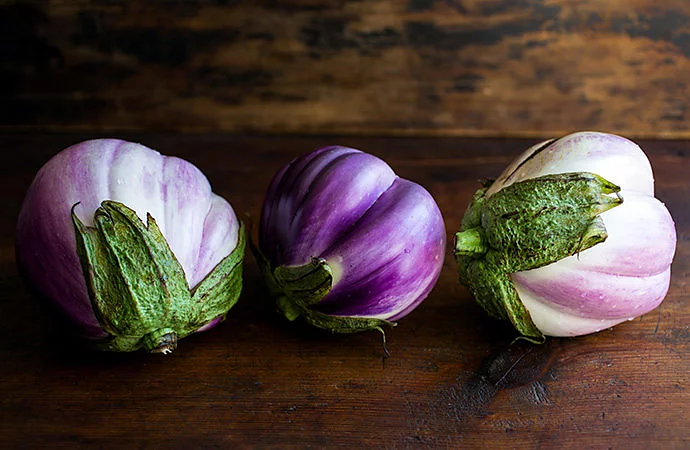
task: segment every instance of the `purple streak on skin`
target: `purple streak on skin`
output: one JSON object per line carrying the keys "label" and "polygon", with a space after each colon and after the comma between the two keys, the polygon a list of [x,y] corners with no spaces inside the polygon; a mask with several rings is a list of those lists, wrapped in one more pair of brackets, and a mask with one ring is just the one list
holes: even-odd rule
{"label": "purple streak on skin", "polygon": [[121,202],[133,209],[145,220],[147,213],[151,213],[181,264],[192,287],[203,277],[202,268],[213,267],[236,246],[237,234],[217,225],[221,215],[236,228],[237,219],[227,203],[213,194],[204,175],[191,164],[177,158],[166,157],[144,146],[115,139],[102,139],[83,142],[62,151],[41,168],[27,193],[17,222],[16,241],[17,262],[23,274],[37,289],[41,295],[51,300],[72,319],[86,338],[102,338],[106,336],[92,310],[76,249],[74,230],[70,215],[71,207],[79,202],[75,212],[82,222],[92,226],[94,212],[105,199]]}
{"label": "purple streak on skin", "polygon": [[555,141],[534,155],[535,150],[540,148],[539,144],[527,150],[504,170],[487,192],[488,197],[503,187],[522,180],[548,174],[588,171],[597,174],[621,187],[622,190],[634,191],[652,196],[654,192],[652,170],[645,154],[635,143],[622,137],[610,134],[594,132],[579,132],[564,137]]}
{"label": "purple streak on skin", "polygon": [[[621,189],[634,191],[654,196],[654,190],[652,170],[645,154],[635,143],[621,136],[606,133],[588,132],[582,132],[573,134],[565,138],[557,140],[548,150],[554,153],[569,154],[574,147],[581,146],[586,149],[578,152],[582,157],[581,169],[595,173],[619,185]],[[620,170],[621,166],[630,167],[623,174]],[[588,168],[590,161],[595,161],[596,165]]]}
{"label": "purple streak on skin", "polygon": [[219,316],[196,330],[196,332],[200,332],[207,331],[213,328],[217,325],[221,323],[223,321],[223,317]]}
{"label": "purple streak on skin", "polygon": [[239,227],[239,221],[227,219],[236,216],[230,204],[220,197],[214,194],[212,197],[212,202],[211,207],[204,221],[201,243],[198,253],[198,258],[194,266],[191,277],[192,281],[189,285],[194,286],[203,280],[207,274],[211,272],[220,261],[219,256],[223,257],[231,253],[234,249],[238,241]]}
{"label": "purple streak on skin", "polygon": [[440,212],[434,200],[424,188],[410,181],[398,178],[393,184],[366,212],[356,224],[322,255],[330,265],[342,267],[342,275],[330,292],[316,308],[321,311],[333,315],[378,317],[393,320],[399,319],[414,309],[428,294],[438,278],[445,257],[445,226]]}
{"label": "purple streak on skin", "polygon": [[600,215],[608,233],[608,238],[603,242],[574,256],[569,257],[557,262],[558,266],[568,267],[577,270],[607,273],[614,275],[645,277],[661,273],[670,266],[674,256],[676,244],[676,231],[672,217],[664,205],[654,197],[627,192],[620,194],[624,199],[624,203]]}
{"label": "purple streak on skin", "polygon": [[576,316],[600,319],[611,319],[637,317],[655,308],[663,299],[668,290],[670,278],[670,266],[675,252],[676,242],[675,226],[669,212],[661,202],[650,196],[634,193],[623,193],[624,203],[601,215],[609,235],[606,241],[575,255],[538,269],[512,274],[513,280],[524,289],[532,293],[544,303]]}
{"label": "purple streak on skin", "polygon": [[[80,152],[73,147],[62,152],[50,160],[38,173],[27,193],[18,220],[16,235],[17,262],[25,278],[31,282],[41,295],[57,304],[79,327],[81,332],[87,337],[100,338],[106,337],[92,310],[77,254],[73,228],[69,220],[70,209],[75,202],[82,202],[77,208],[77,214],[84,223],[91,224],[91,216],[86,220],[83,210],[90,209],[98,197],[106,188],[101,181],[90,186],[80,195],[80,187],[85,186],[92,175],[99,180],[104,180],[103,173],[98,173],[88,163],[89,155],[95,151],[92,145],[85,145]],[[102,159],[110,161],[120,143],[113,141],[102,147]]]}
{"label": "purple streak on skin", "polygon": [[301,197],[324,167],[339,156],[350,153],[357,152],[357,150],[334,146],[322,148],[294,160],[280,170],[273,179],[266,194],[264,204],[269,206],[263,208],[260,226],[260,240],[262,251],[267,258],[277,264],[294,264],[287,261],[284,254],[290,240],[289,226],[294,214],[295,205],[301,201]]}
{"label": "purple streak on skin", "polygon": [[546,303],[577,316],[601,319],[611,319],[636,317],[654,309],[662,301],[668,290],[670,277],[670,268],[661,273],[647,277],[632,277],[618,276],[602,273],[568,270],[562,272],[558,278],[534,280],[517,273],[512,275],[514,281],[541,299],[547,299]]}
{"label": "purple streak on skin", "polygon": [[395,320],[411,312],[428,294],[438,278],[445,254],[445,227],[440,211],[430,194],[417,184],[398,178],[387,164],[378,158],[354,149],[339,147],[326,147],[294,160],[274,177],[265,199],[260,230],[260,244],[263,254],[275,265],[303,265],[315,257],[325,258],[334,272],[335,284],[331,291],[315,308],[327,314],[374,317]]}
{"label": "purple streak on skin", "polygon": [[[188,283],[192,288],[204,277],[194,271],[203,243],[202,239],[204,228],[204,223],[211,209],[213,197],[210,186],[201,172],[194,166],[179,158],[166,157],[161,185],[165,186],[166,196],[163,202],[166,232],[166,237],[171,249],[184,269]],[[225,256],[217,253],[214,266],[220,261],[220,257]],[[236,239],[231,244],[233,248],[236,243]],[[231,252],[227,250],[226,255]]]}
{"label": "purple streak on skin", "polygon": [[353,225],[376,200],[393,182],[397,177],[386,163],[374,156],[352,149],[341,147],[331,147],[303,157],[306,163],[300,159],[294,161],[288,170],[279,174],[281,180],[273,184],[267,196],[265,211],[260,233],[263,253],[275,264],[294,265],[304,264],[320,254]]}

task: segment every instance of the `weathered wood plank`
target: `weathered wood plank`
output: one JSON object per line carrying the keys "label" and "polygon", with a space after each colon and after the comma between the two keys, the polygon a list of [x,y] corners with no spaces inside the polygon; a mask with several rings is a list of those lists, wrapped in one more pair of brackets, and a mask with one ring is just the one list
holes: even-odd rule
{"label": "weathered wood plank", "polygon": [[[279,318],[263,286],[257,264],[247,255],[242,296],[223,324],[210,331],[186,338],[172,355],[94,353],[81,348],[22,285],[14,264],[13,233],[22,198],[37,169],[56,151],[83,139],[85,135],[0,135],[0,148],[17,150],[0,153],[0,189],[5,195],[0,219],[0,448],[92,447],[101,448],[547,448],[687,448],[690,444],[688,405],[690,401],[690,293],[687,280],[690,273],[690,186],[687,182],[690,142],[641,142],[655,168],[657,196],[665,202],[675,219],[679,238],[669,293],[660,307],[646,315],[597,334],[570,339],[551,339],[541,346],[510,345],[515,335],[511,328],[488,317],[458,282],[455,264],[449,253],[438,283],[423,304],[387,334],[391,357],[383,361],[379,333],[336,336]],[[366,150],[387,160],[398,173],[427,187],[440,205],[450,238],[481,178],[494,176],[532,140],[366,138],[349,136],[336,142]],[[287,161],[314,148],[335,143],[332,137],[256,137],[213,135],[131,135],[126,137],[195,163],[208,176],[215,191],[229,200],[237,212],[258,217],[263,196],[271,177]],[[230,159],[227,152],[235,148],[238,154]]]}
{"label": "weathered wood plank", "polygon": [[679,0],[660,3],[650,0],[471,0],[343,1],[337,0],[112,2],[100,0],[25,2],[0,0],[0,99],[0,129],[211,131],[381,134],[516,135],[554,135],[580,129],[597,129],[635,136],[690,136],[687,113],[690,90],[686,75],[690,69],[690,3]]}

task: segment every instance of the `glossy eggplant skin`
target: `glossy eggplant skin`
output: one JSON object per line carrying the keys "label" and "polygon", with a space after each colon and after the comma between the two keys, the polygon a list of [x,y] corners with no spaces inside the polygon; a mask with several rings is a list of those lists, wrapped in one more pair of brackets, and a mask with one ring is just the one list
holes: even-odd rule
{"label": "glossy eggplant skin", "polygon": [[332,286],[327,294],[308,305],[308,309],[333,317],[351,317],[394,321],[407,315],[426,298],[437,280],[444,260],[446,237],[442,215],[432,196],[420,185],[401,178],[380,158],[352,148],[334,146],[320,149],[295,159],[276,174],[268,190],[263,206],[259,234],[259,249],[271,267],[300,267],[316,260],[324,261],[332,277]]}
{"label": "glossy eggplant skin", "polygon": [[[529,328],[537,328],[539,333],[549,336],[575,336],[593,333],[649,312],[661,303],[669,288],[671,268],[676,246],[676,232],[673,220],[665,205],[654,196],[654,179],[651,165],[645,153],[633,142],[620,136],[597,132],[579,132],[535,145],[516,158],[488,188],[480,192],[474,203],[490,204],[493,198],[523,183],[533,180],[591,174],[615,186],[615,195],[621,203],[612,208],[604,207],[595,219],[602,233],[601,242],[581,250],[575,245],[575,251],[562,255],[546,264],[509,273],[506,283],[517,295],[522,305],[528,313]],[[555,198],[550,206],[547,199],[539,199],[547,205],[537,211],[541,216],[563,204],[575,204],[565,197]],[[530,204],[515,202],[514,211],[528,211],[533,209]],[[456,253],[462,269],[470,259]],[[470,287],[478,283],[466,276],[464,282]],[[558,225],[554,224],[553,238],[559,239]],[[489,303],[491,299],[476,298],[479,303]],[[510,318],[519,330],[521,321]],[[473,212],[478,217],[484,213]],[[513,256],[520,257],[519,250]]]}
{"label": "glossy eggplant skin", "polygon": [[[240,224],[230,204],[212,192],[208,181],[201,171],[190,163],[179,158],[165,156],[143,145],[116,139],[97,139],[76,144],[58,153],[40,169],[28,190],[19,215],[16,230],[16,250],[18,266],[25,280],[43,297],[55,304],[75,326],[79,335],[98,341],[111,337],[97,316],[87,285],[83,263],[79,256],[75,236],[75,220],[89,230],[95,227],[95,218],[107,203],[133,211],[144,225],[152,216],[174,258],[183,271],[182,283],[193,289],[238,246]],[[207,329],[218,323],[221,317],[215,317],[198,328]]]}

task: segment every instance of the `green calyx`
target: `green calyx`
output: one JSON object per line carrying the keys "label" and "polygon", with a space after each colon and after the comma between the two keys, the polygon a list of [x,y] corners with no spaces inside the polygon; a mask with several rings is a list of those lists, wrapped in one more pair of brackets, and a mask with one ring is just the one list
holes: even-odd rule
{"label": "green calyx", "polygon": [[313,308],[331,291],[333,283],[332,271],[325,260],[320,258],[313,258],[309,263],[298,266],[274,266],[267,260],[256,246],[252,245],[252,250],[258,262],[270,293],[275,300],[279,312],[291,321],[301,318],[313,326],[335,333],[353,333],[363,331],[377,330],[384,334],[384,346],[385,342],[384,326],[394,327],[395,323],[381,319],[360,317],[336,316],[323,313]]}
{"label": "green calyx", "polygon": [[178,340],[192,333],[216,318],[223,318],[239,297],[242,286],[242,264],[245,247],[244,225],[239,228],[237,247],[227,256],[194,288],[190,289],[182,267],[174,255],[152,216],[147,215],[147,224],[143,223],[132,209],[116,201],[104,201],[94,214],[94,227],[85,226],[78,218],[72,209],[72,215],[78,252],[94,312],[103,329],[109,334],[109,338],[96,344],[101,350],[118,351],[132,351],[143,348],[150,352],[168,354],[176,348]]}
{"label": "green calyx", "polygon": [[618,195],[619,187],[597,175],[585,172],[541,176],[515,183],[500,190],[488,198],[484,196],[490,184],[476,192],[463,218],[460,231],[456,235],[454,252],[460,275],[460,281],[469,288],[476,301],[493,317],[510,321],[522,336],[535,342],[543,342],[544,336],[531,320],[529,313],[520,300],[510,274],[542,267],[587,249],[605,240],[607,233],[599,214],[621,204],[623,200]]}

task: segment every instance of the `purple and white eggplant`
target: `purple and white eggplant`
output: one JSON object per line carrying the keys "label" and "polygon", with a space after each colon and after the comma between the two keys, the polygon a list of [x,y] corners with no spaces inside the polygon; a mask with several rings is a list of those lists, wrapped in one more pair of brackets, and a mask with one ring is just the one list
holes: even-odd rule
{"label": "purple and white eggplant", "polygon": [[224,318],[239,296],[245,239],[243,229],[230,205],[212,192],[207,179],[195,166],[179,158],[164,156],[142,145],[115,139],[83,141],[60,152],[42,167],[31,184],[21,209],[16,230],[16,255],[21,273],[40,295],[55,304],[74,324],[81,335],[95,342],[98,348],[113,351],[132,351],[142,347],[151,352],[168,353],[176,348],[177,340],[191,333],[212,327]]}
{"label": "purple and white eggplant", "polygon": [[278,308],[290,321],[300,317],[314,326],[335,332],[346,333],[382,328],[407,315],[425,299],[437,280],[444,260],[445,248],[445,227],[440,211],[431,195],[418,184],[398,177],[388,165],[379,158],[352,148],[334,146],[320,149],[294,160],[277,173],[268,190],[263,206],[259,234],[258,258],[270,290],[276,299]]}
{"label": "purple and white eggplant", "polygon": [[537,341],[545,336],[573,336],[593,333],[646,313],[658,306],[667,293],[676,242],[675,226],[666,206],[654,197],[654,182],[651,165],[643,151],[633,142],[615,135],[593,132],[580,132],[533,146],[511,163],[498,178],[477,192],[463,219],[460,232],[456,236],[455,254],[463,284],[467,285],[477,301],[492,316],[510,320],[522,335]]}

